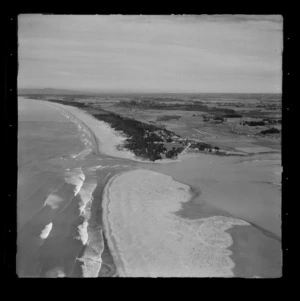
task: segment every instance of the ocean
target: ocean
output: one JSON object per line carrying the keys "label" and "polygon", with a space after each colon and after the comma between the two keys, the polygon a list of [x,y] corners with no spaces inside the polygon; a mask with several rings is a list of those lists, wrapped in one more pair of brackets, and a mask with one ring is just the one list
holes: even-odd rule
{"label": "ocean", "polygon": [[[165,257],[169,264],[157,271],[153,265],[151,275],[172,275],[168,268],[174,267],[175,261],[181,258],[190,263],[189,253],[195,246],[194,233],[201,239],[200,248],[207,250],[207,256],[199,259],[213,263],[226,261],[223,274],[217,270],[220,265],[216,264],[212,275],[231,275],[227,267],[233,270],[236,277],[279,277],[281,272],[281,219],[280,215],[281,195],[280,179],[281,173],[280,159],[278,155],[259,155],[249,158],[227,158],[208,155],[189,155],[181,161],[164,164],[135,162],[127,158],[118,158],[100,152],[98,143],[102,136],[95,122],[87,127],[88,118],[83,122],[66,109],[46,102],[19,97],[18,108],[19,129],[18,136],[17,265],[17,274],[21,277],[94,277],[118,276],[118,267],[120,263],[114,253],[123,254],[132,264],[128,269],[134,269],[130,275],[143,275],[149,258],[157,261]],[[132,180],[130,189],[124,181],[114,185],[117,201],[132,195],[130,199],[120,207],[114,202],[109,205],[113,210],[110,221],[112,228],[104,227],[109,213],[103,214],[103,198],[109,182],[121,173],[125,181],[129,180],[126,173],[137,169],[147,170],[158,173],[156,187],[147,172],[142,172],[139,181]],[[215,258],[207,247],[208,233],[213,233]],[[184,241],[189,250],[178,244],[176,234],[188,233]],[[123,249],[115,250],[111,238],[115,235],[117,240],[121,240]],[[182,187],[191,193],[190,200],[179,198]],[[180,249],[180,253],[174,253],[170,258],[165,251],[176,245],[172,252]],[[135,198],[139,196],[148,204],[143,210],[141,201]],[[165,230],[176,235],[164,236]],[[161,248],[161,254],[155,259],[157,250]],[[147,252],[151,246],[156,246],[151,253]],[[200,276],[198,269],[191,274]],[[169,240],[160,245],[166,236]],[[152,219],[157,221],[156,229]],[[155,199],[150,198],[155,191]],[[190,275],[188,270],[183,275]]]}
{"label": "ocean", "polygon": [[[98,276],[102,266],[103,274],[114,274],[114,267],[109,253],[105,248],[101,224],[101,190],[108,176],[118,171],[118,167],[114,167],[118,161],[99,153],[93,134],[77,119],[65,112],[43,102],[19,97],[18,108],[18,159],[17,224],[17,274],[21,277],[93,277]],[[103,264],[101,256],[104,251],[108,263]]]}

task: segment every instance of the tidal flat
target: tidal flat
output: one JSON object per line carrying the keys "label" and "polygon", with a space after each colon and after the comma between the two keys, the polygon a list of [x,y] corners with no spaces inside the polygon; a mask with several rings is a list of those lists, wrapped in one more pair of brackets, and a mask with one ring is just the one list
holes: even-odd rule
{"label": "tidal flat", "polygon": [[[23,277],[101,277],[106,276],[139,277],[280,277],[282,261],[281,256],[281,156],[278,146],[279,141],[268,137],[258,139],[232,132],[231,126],[212,123],[209,130],[207,124],[202,128],[202,118],[197,127],[202,137],[185,136],[184,131],[176,131],[176,126],[167,126],[183,121],[187,112],[177,111],[172,114],[183,118],[159,118],[162,114],[156,114],[157,126],[163,121],[166,128],[181,137],[215,145],[225,152],[240,152],[239,156],[222,156],[212,152],[189,150],[187,146],[176,158],[152,162],[136,156],[130,150],[118,147],[129,137],[111,128],[109,124],[98,120],[93,116],[98,109],[118,112],[121,105],[117,102],[106,102],[100,97],[74,97],[76,103],[85,103],[84,108],[74,108],[69,96],[55,97],[66,104],[52,102],[53,96],[43,96],[33,100],[19,98],[19,173],[18,200],[18,239],[19,251],[17,256],[19,275]],[[148,114],[150,109],[140,109],[134,114],[137,121]],[[264,148],[252,150],[260,144],[259,139],[264,139]],[[130,110],[136,110],[134,105],[122,111],[124,116]],[[191,116],[200,114],[189,110]],[[172,113],[164,109],[164,116]],[[177,129],[182,128],[182,124],[177,124]]]}

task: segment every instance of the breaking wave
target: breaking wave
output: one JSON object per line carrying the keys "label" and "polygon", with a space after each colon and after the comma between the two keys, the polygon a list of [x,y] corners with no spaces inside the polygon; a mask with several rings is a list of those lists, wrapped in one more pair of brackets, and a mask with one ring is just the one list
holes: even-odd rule
{"label": "breaking wave", "polygon": [[71,184],[75,186],[74,191],[74,195],[76,196],[80,190],[82,186],[85,179],[85,176],[80,167],[78,168],[74,168],[73,170],[69,171],[67,170],[65,173],[65,177],[64,179],[66,183]]}
{"label": "breaking wave", "polygon": [[54,278],[61,278],[66,277],[66,275],[62,267],[57,267],[51,270],[46,273],[45,277]]}
{"label": "breaking wave", "polygon": [[80,198],[81,199],[79,205],[80,216],[83,218],[83,223],[80,225],[78,227],[79,236],[75,238],[82,240],[83,245],[84,245],[88,244],[89,240],[88,226],[89,224],[88,222],[90,218],[91,214],[91,209],[93,198],[92,196],[93,192],[97,185],[97,183],[84,183],[81,188],[79,192]]}
{"label": "breaking wave", "polygon": [[53,225],[52,221],[51,223],[47,224],[43,230],[41,231],[40,238],[42,239],[46,239],[49,235],[52,229]]}
{"label": "breaking wave", "polygon": [[98,277],[99,272],[101,268],[102,262],[101,256],[104,249],[104,243],[102,229],[100,228],[93,228],[95,229],[90,229],[89,234],[89,242],[81,258],[77,258],[77,260],[83,262],[82,267],[83,277]]}
{"label": "breaking wave", "polygon": [[56,194],[52,193],[51,194],[50,193],[45,201],[44,206],[48,205],[49,206],[53,209],[55,209],[59,208],[59,204],[65,200]]}

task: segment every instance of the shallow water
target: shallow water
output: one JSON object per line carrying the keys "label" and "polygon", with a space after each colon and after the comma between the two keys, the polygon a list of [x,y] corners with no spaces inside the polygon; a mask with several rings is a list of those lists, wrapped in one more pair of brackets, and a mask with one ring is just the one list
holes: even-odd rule
{"label": "shallow water", "polygon": [[281,237],[281,170],[281,165],[278,156],[272,156],[268,155],[255,157],[251,157],[251,160],[243,160],[233,157],[220,157],[212,155],[202,154],[198,154],[197,156],[193,155],[186,156],[181,162],[170,164],[151,164],[148,168],[171,176],[178,181],[185,183],[193,187],[197,196],[187,204],[184,204],[180,214],[187,218],[201,217],[196,212],[202,213],[206,211],[210,214],[212,210],[220,210],[231,215],[253,223]]}
{"label": "shallow water", "polygon": [[[267,235],[268,231],[280,236],[280,161],[277,156],[257,156],[245,161],[240,158],[227,158],[208,155],[186,156],[181,163],[157,164],[135,162],[130,160],[114,158],[100,153],[92,132],[73,116],[46,103],[39,101],[19,98],[18,205],[18,239],[17,272],[21,277],[90,277],[113,276],[116,272],[115,264],[120,264],[112,255],[104,236],[103,219],[103,210],[101,202],[103,189],[112,176],[137,168],[149,169],[172,176],[177,181],[190,185],[192,194],[190,201],[182,203],[173,214],[188,221],[216,216],[233,217],[243,219],[257,226],[256,230],[234,230],[235,226],[228,230],[233,239],[231,259],[239,265],[234,270],[235,275],[249,277],[259,275],[268,277],[280,275],[280,242]],[[250,259],[259,262],[265,262],[265,272],[257,265],[250,271],[247,263]],[[276,246],[276,258],[272,258],[270,246]],[[243,248],[248,244],[252,244],[252,255]],[[260,228],[268,230],[263,232]]]}
{"label": "shallow water", "polygon": [[[17,241],[17,274],[22,277],[83,277],[88,276],[97,277],[101,267],[103,259],[101,255],[104,250],[104,244],[101,223],[96,222],[101,219],[101,211],[92,209],[99,206],[101,195],[97,195],[96,204],[94,200],[96,192],[103,186],[110,173],[117,172],[119,167],[114,167],[118,161],[99,154],[97,146],[90,132],[81,124],[70,115],[66,114],[47,104],[40,101],[19,98],[18,162]],[[113,266],[110,262],[109,266],[113,271]],[[110,257],[106,255],[108,262]],[[123,165],[119,162],[119,166]]]}

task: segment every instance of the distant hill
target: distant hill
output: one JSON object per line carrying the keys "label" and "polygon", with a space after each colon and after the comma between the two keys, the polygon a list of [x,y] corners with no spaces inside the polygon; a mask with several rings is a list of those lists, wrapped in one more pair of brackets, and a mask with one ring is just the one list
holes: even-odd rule
{"label": "distant hill", "polygon": [[35,94],[39,95],[43,94],[52,95],[87,95],[92,93],[82,91],[78,91],[62,89],[45,88],[41,89],[36,89],[24,88],[20,88],[22,89],[18,89],[18,95],[30,95]]}

